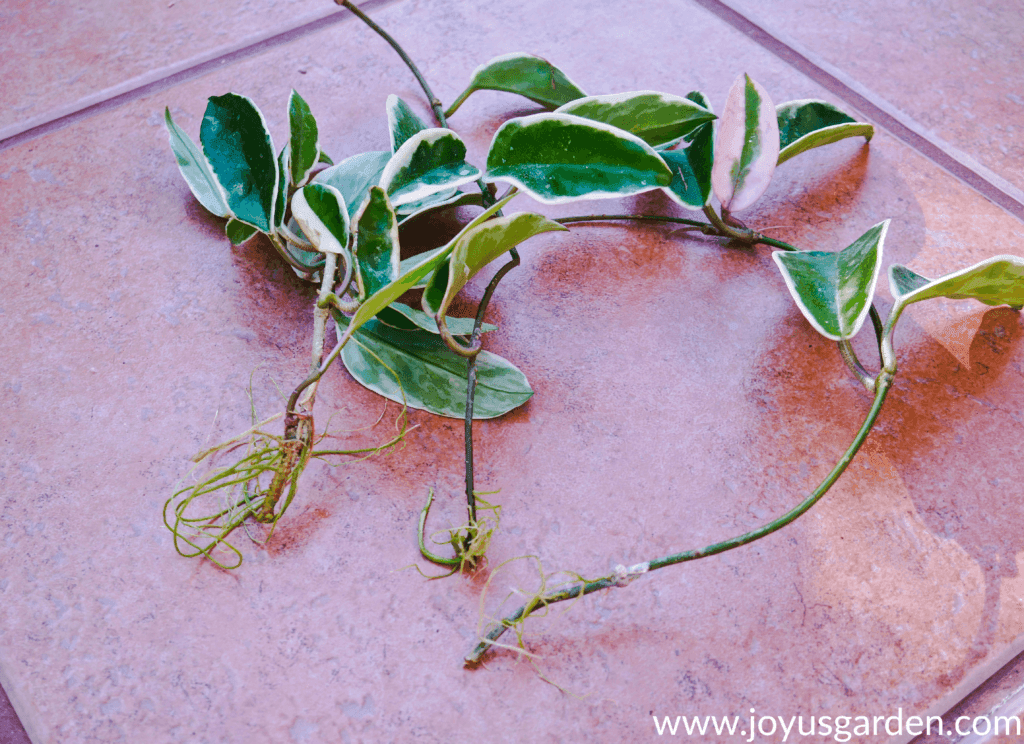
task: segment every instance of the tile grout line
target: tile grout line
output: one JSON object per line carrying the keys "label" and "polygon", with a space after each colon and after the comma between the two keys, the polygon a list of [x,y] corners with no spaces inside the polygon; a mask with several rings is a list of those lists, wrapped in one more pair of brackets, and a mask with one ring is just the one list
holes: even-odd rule
{"label": "tile grout line", "polygon": [[38,721],[40,716],[31,714],[36,712],[36,706],[22,694],[9,677],[4,672],[0,665],[0,687],[7,696],[8,700],[18,722],[31,742],[42,742],[46,740],[39,729]]}
{"label": "tile grout line", "polygon": [[[328,11],[285,30],[251,36],[224,50],[196,56],[158,72],[145,74],[113,87],[86,96],[71,104],[60,106],[25,122],[0,129],[0,152],[21,145],[89,118],[210,73],[226,65],[241,61],[355,17],[346,9]],[[366,0],[358,6],[370,10],[386,7],[397,0]]]}
{"label": "tile grout line", "polygon": [[1019,220],[1024,221],[1024,192],[971,157],[924,128],[889,102],[798,43],[782,34],[768,30],[768,25],[752,14],[738,11],[728,0],[691,0],[745,35],[786,63],[842,99],[908,146]]}
{"label": "tile grout line", "polygon": [[[960,707],[966,702],[970,706],[973,697],[986,700],[984,713],[970,716],[972,718],[984,717],[991,721],[997,716],[1018,717],[1024,710],[1024,681],[1018,680],[1009,692],[995,700],[995,694],[985,688],[991,682],[1005,677],[1008,671],[1011,674],[1019,668],[1024,657],[1024,652],[1015,656],[976,688],[942,714],[944,720],[952,716],[954,712],[965,713],[969,711]],[[957,735],[956,739],[950,740],[950,744],[986,744],[993,741],[993,736],[998,735],[998,731],[994,732],[987,734],[973,734]],[[929,741],[923,733],[913,739],[909,744]]]}

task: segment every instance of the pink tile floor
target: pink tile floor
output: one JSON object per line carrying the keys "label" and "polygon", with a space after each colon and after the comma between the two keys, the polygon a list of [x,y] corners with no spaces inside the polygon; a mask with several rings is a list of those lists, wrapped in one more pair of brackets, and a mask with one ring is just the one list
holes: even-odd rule
{"label": "pink tile floor", "polygon": [[[403,567],[419,563],[414,525],[428,487],[437,488],[436,525],[460,521],[461,423],[413,411],[406,448],[362,463],[309,469],[296,502],[267,547],[243,544],[246,564],[233,574],[177,557],[158,514],[199,448],[249,425],[248,386],[261,413],[273,411],[307,363],[311,292],[259,241],[233,250],[181,181],[162,124],[163,106],[195,137],[207,97],[233,90],[255,98],[280,142],[291,87],[309,100],[334,160],[387,145],[384,100],[393,91],[428,115],[421,93],[394,53],[356,21],[334,19],[277,41],[274,32],[330,16],[330,4],[266,1],[207,6],[184,0],[142,6],[106,0],[79,8],[19,3],[1,11],[7,33],[0,172],[7,207],[0,218],[5,271],[0,299],[0,435],[0,681],[25,729],[0,697],[0,742],[657,741],[650,715],[883,715],[945,712],[1021,651],[1024,634],[1019,443],[1024,425],[1024,325],[1012,310],[949,302],[914,306],[897,337],[902,371],[875,432],[835,490],[798,523],[750,547],[665,571],[534,622],[526,640],[537,667],[501,650],[476,672],[459,664],[475,637],[484,574],[428,582]],[[660,227],[591,226],[525,243],[524,264],[503,282],[488,318],[501,328],[486,343],[525,370],[537,393],[522,410],[477,426],[479,485],[504,506],[504,521],[489,553],[491,567],[524,554],[589,575],[743,532],[790,507],[827,472],[856,430],[868,402],[837,356],[796,311],[766,251],[731,250]],[[963,93],[978,100],[926,119],[930,92],[974,80],[961,64],[918,70],[871,66],[851,46],[871,36],[870,17],[794,1],[756,12],[767,42],[716,2],[541,2],[483,6],[434,0],[398,0],[365,6],[408,48],[445,102],[457,95],[475,66],[497,54],[523,49],[550,58],[591,94],[636,89],[708,92],[719,111],[734,75],[746,70],[781,101],[815,96],[850,106],[807,71],[819,59],[1013,184],[1022,163],[1003,108],[1020,91],[1008,47],[1014,23],[979,26],[977,74],[997,81]],[[762,202],[742,215],[749,224],[800,246],[837,250],[883,218],[892,218],[886,260],[936,275],[1000,253],[1024,255],[1024,205],[995,206],[896,131],[881,129],[870,144],[847,140],[785,163]],[[487,91],[474,96],[451,120],[479,164],[502,117],[535,109],[526,101]],[[372,425],[382,402],[339,370],[324,381],[318,404],[342,431]],[[983,714],[1021,688],[1013,665],[957,709]],[[536,580],[522,560],[494,577],[495,595]],[[675,210],[660,197],[644,196],[586,211]],[[913,27],[943,37],[947,10],[921,7]],[[395,409],[388,407],[383,424],[345,439],[362,443],[387,437]],[[814,53],[795,69],[778,39],[785,35]],[[541,208],[521,196],[513,208],[565,215],[580,207]],[[123,96],[53,127],[52,120],[114,95]],[[878,15],[878,38],[892,37],[894,20]]]}

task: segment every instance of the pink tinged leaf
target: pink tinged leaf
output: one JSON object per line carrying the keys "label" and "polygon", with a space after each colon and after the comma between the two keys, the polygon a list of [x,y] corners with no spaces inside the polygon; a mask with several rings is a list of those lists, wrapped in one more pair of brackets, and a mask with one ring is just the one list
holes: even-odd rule
{"label": "pink tinged leaf", "polygon": [[738,77],[730,90],[724,111],[719,121],[714,150],[714,162],[712,170],[712,187],[723,208],[731,212],[737,212],[751,205],[766,191],[775,169],[780,149],[778,124],[774,105],[765,90],[746,74]]}

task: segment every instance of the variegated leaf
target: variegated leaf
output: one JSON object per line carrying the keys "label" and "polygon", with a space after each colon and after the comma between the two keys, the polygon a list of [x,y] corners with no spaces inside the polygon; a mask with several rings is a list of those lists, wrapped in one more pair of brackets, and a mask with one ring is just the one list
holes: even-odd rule
{"label": "variegated leaf", "polygon": [[832,340],[845,340],[857,335],[869,311],[881,265],[883,246],[889,223],[888,219],[873,227],[849,246],[837,253],[818,251],[774,251],[773,255],[790,292],[804,316],[819,333]]}
{"label": "variegated leaf", "polygon": [[764,89],[745,74],[737,78],[728,95],[726,105],[719,122],[715,143],[712,176],[713,191],[726,211],[736,212],[749,207],[767,190],[778,160],[780,140],[775,108]]}
{"label": "variegated leaf", "polygon": [[380,177],[380,185],[384,188],[395,207],[419,201],[439,192],[449,190],[478,179],[481,171],[465,161],[467,147],[457,135],[449,129],[434,128],[421,131],[409,138],[391,158]]}
{"label": "variegated leaf", "polygon": [[494,135],[487,158],[487,180],[509,182],[526,191],[537,200],[547,203],[560,203],[578,200],[634,194],[670,185],[673,174],[651,146],[636,136],[615,127],[568,114],[548,113],[508,120]]}

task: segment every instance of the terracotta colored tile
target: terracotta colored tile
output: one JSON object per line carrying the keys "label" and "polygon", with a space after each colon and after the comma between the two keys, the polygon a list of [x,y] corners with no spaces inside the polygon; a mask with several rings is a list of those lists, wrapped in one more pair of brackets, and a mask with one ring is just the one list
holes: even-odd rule
{"label": "terracotta colored tile", "polygon": [[828,0],[785,0],[767,5],[749,0],[728,0],[728,5],[757,18],[770,31],[792,39],[909,115],[914,121],[1016,186],[1024,190],[1024,94],[1024,14],[1018,4],[987,0],[941,0],[937,2],[889,3],[878,0],[853,4]]}
{"label": "terracotta colored tile", "polygon": [[[325,129],[324,146],[335,159],[387,145],[384,100],[393,91],[425,110],[413,80],[385,46],[360,26],[346,24],[0,154],[0,172],[10,202],[0,219],[6,278],[0,300],[0,359],[4,359],[0,539],[0,669],[33,741],[452,741],[647,741],[656,715],[881,715],[929,708],[970,673],[1015,645],[1021,634],[1019,457],[1024,341],[1020,317],[1005,309],[911,311],[897,339],[902,371],[877,430],[833,493],[797,524],[752,546],[664,572],[531,623],[527,642],[552,686],[506,651],[473,673],[459,666],[475,637],[482,576],[426,582],[416,574],[415,522],[429,486],[437,488],[436,529],[460,521],[461,423],[413,411],[405,449],[342,468],[310,467],[297,500],[266,548],[240,540],[247,563],[233,574],[175,556],[159,511],[198,449],[249,426],[249,385],[259,413],[269,414],[307,369],[311,289],[300,284],[262,242],[232,249],[180,180],[160,120],[165,104],[194,136],[208,95],[243,91],[261,104],[280,143],[288,90],[297,86]],[[506,509],[490,565],[533,554],[548,568],[593,574],[741,533],[788,509],[829,470],[869,406],[838,358],[797,313],[767,251],[731,250],[663,228],[596,226],[530,240],[491,308],[500,330],[486,343],[526,371],[537,393],[528,405],[500,421],[478,423],[478,484]],[[827,94],[704,12],[672,13],[658,4],[591,3],[586,12],[538,1],[481,9],[424,1],[389,6],[377,18],[410,48],[444,100],[452,100],[474,67],[492,55],[525,48],[553,60],[590,93],[641,88],[708,91],[719,110],[734,73],[747,70],[781,100]],[[950,270],[990,254],[1021,252],[1024,227],[882,132],[869,147],[850,140],[785,163],[765,200],[741,217],[801,246],[839,249],[882,218],[893,217],[887,260]],[[338,369],[320,387],[317,423],[352,432],[375,422],[384,404]],[[535,110],[527,101],[481,92],[452,119],[479,163],[501,116]],[[674,209],[656,196],[543,211],[550,213]],[[493,597],[537,579],[530,563],[520,560],[495,576]],[[675,53],[681,38],[703,39],[730,53],[731,65]],[[344,442],[374,442],[391,436],[394,405],[376,428],[345,435]]]}
{"label": "terracotta colored tile", "polygon": [[142,3],[129,0],[104,0],[87,4],[47,3],[13,0],[0,9],[0,21],[4,29],[5,49],[0,65],[0,140],[112,93],[118,93],[280,31],[338,11],[330,2],[309,3],[298,0],[232,0],[208,4],[194,0],[157,0]]}

